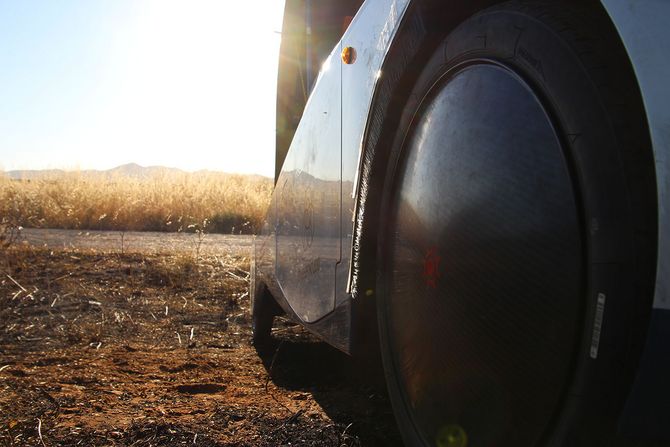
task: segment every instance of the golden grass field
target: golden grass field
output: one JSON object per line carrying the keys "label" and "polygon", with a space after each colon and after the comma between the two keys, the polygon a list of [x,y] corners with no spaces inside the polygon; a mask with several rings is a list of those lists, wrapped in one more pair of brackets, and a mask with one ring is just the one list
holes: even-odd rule
{"label": "golden grass field", "polygon": [[249,233],[261,223],[269,203],[273,185],[271,179],[260,177],[208,172],[189,173],[183,172],[158,173],[144,178],[134,178],[130,176],[67,172],[28,180],[13,180],[0,173],[0,218],[7,224],[29,227],[46,228],[133,231],[197,231],[228,233]]}

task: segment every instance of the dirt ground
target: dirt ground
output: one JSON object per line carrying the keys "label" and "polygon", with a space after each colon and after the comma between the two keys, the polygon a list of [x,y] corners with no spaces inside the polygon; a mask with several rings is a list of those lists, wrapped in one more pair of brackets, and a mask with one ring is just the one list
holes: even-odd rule
{"label": "dirt ground", "polygon": [[247,284],[248,257],[234,252],[204,255],[197,260],[193,254],[100,253],[88,250],[20,247],[0,254],[0,446],[115,446],[263,446],[300,445],[351,446],[401,445],[383,384],[348,357],[309,336],[298,327],[282,321],[275,326],[276,347],[260,354],[250,344]]}

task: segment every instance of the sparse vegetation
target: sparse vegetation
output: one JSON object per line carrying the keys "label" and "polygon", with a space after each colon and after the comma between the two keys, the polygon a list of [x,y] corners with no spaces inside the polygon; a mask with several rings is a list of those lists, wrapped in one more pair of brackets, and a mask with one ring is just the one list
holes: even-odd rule
{"label": "sparse vegetation", "polygon": [[0,250],[4,250],[13,245],[16,240],[20,237],[21,227],[11,221],[5,217],[1,217],[0,220]]}
{"label": "sparse vegetation", "polygon": [[261,223],[269,203],[273,182],[267,178],[210,172],[155,174],[146,178],[87,174],[69,172],[31,180],[13,180],[0,175],[0,217],[17,226],[47,228],[129,231],[169,231],[229,233],[249,233]]}
{"label": "sparse vegetation", "polygon": [[235,249],[196,257],[180,252],[158,254],[133,252],[111,254],[89,249],[55,249],[17,243],[0,253],[0,446],[235,446],[262,447],[283,445],[364,447],[401,445],[383,386],[363,381],[360,366],[331,347],[317,341],[298,326],[278,320],[274,333],[276,348],[260,355],[251,344],[248,287],[249,253]]}

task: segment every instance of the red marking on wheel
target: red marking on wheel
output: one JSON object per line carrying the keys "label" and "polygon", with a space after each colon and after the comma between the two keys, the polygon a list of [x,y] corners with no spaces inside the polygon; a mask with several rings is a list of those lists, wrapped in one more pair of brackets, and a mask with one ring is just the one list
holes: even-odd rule
{"label": "red marking on wheel", "polygon": [[437,281],[441,275],[439,271],[439,265],[441,258],[437,253],[437,249],[438,248],[434,247],[429,249],[424,258],[424,267],[423,276],[426,282],[427,286],[435,289],[437,285]]}

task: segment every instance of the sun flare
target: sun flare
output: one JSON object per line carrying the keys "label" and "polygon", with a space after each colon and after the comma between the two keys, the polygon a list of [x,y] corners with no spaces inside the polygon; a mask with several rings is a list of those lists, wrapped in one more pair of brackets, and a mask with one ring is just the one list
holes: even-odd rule
{"label": "sun flare", "polygon": [[[129,161],[145,165],[165,165],[190,170],[207,168],[231,172],[272,174],[274,167],[274,123],[277,55],[279,47],[283,1],[247,2],[148,0],[133,2],[124,0],[113,3],[96,2],[96,7],[83,8],[75,18],[59,17],[69,23],[58,25],[69,29],[72,48],[82,48],[82,54],[74,54],[67,69],[57,73],[48,58],[38,59],[32,77],[43,80],[45,95],[30,102],[19,93],[4,92],[12,83],[0,87],[0,96],[13,99],[15,109],[27,104],[34,107],[25,114],[12,113],[11,104],[0,109],[0,132],[0,151],[5,169],[58,167],[109,168]],[[0,44],[0,59],[12,74],[12,58],[2,58],[2,54],[15,52],[35,41],[51,52],[65,52],[48,28],[23,41],[15,38]],[[86,28],[81,23],[99,18],[99,26]],[[24,20],[28,21],[36,15],[26,10]],[[34,124],[45,126],[49,131],[43,131]],[[13,82],[30,84],[30,79]],[[32,120],[31,126],[20,120]],[[48,98],[52,106],[44,106]]]}

